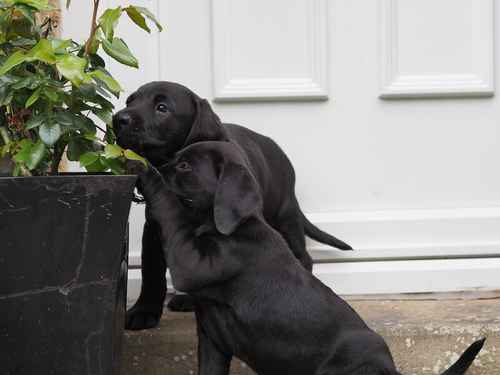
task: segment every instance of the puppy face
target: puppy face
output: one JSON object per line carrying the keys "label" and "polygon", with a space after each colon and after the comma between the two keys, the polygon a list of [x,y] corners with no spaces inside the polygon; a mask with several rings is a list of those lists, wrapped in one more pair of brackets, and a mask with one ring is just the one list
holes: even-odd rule
{"label": "puppy face", "polygon": [[262,201],[260,190],[254,177],[248,168],[241,154],[234,144],[227,142],[199,142],[189,146],[176,154],[173,161],[162,167],[161,172],[169,188],[184,202],[193,209],[210,214],[217,230],[222,234],[229,235],[244,221],[254,213],[259,213],[262,209]]}
{"label": "puppy face", "polygon": [[152,82],[141,87],[128,98],[126,107],[113,116],[113,128],[117,136],[117,141],[122,147],[131,149],[144,156],[156,167],[166,163],[179,150],[189,144],[203,140],[222,140],[226,138],[219,119],[212,110],[208,102],[200,98],[188,88],[172,82]]}
{"label": "puppy face", "polygon": [[223,161],[222,154],[215,149],[206,147],[203,143],[197,143],[177,153],[171,162],[161,167],[161,172],[170,189],[190,208],[200,211],[210,210],[213,206],[214,199],[217,188],[220,172]]}
{"label": "puppy face", "polygon": [[127,106],[113,116],[113,127],[117,136],[117,141],[122,147],[131,149],[143,155],[155,165],[163,164],[174,153],[181,148],[190,130],[196,114],[196,97],[192,92],[183,86],[167,82],[154,82],[142,86],[127,99]]}

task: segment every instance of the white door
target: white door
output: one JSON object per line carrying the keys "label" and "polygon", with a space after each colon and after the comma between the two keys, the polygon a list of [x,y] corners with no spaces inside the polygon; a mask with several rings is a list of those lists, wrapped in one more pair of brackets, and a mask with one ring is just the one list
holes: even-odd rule
{"label": "white door", "polygon": [[[141,63],[141,71],[135,72],[119,67],[115,70],[130,93],[142,83],[157,79],[181,82],[209,100],[223,121],[238,123],[270,136],[279,143],[294,163],[297,176],[297,192],[302,208],[314,223],[351,244],[357,251],[341,252],[311,242],[308,247],[318,261],[314,271],[326,283],[342,294],[423,292],[500,288],[500,101],[495,95],[494,73],[499,67],[494,40],[500,36],[493,25],[500,13],[493,0],[143,0],[135,2],[146,6],[159,15],[167,30],[160,35],[146,35],[123,22],[121,28]],[[131,262],[137,266],[140,261],[140,236],[143,219],[142,207],[135,207],[132,216]],[[75,3],[65,23],[65,31],[85,35],[87,26],[80,21],[87,5]],[[137,290],[139,271],[131,272],[133,290]]]}

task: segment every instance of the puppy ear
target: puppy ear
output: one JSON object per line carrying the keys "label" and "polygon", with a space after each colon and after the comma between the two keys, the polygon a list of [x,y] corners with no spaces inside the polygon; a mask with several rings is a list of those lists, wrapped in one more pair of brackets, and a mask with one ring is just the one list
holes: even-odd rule
{"label": "puppy ear", "polygon": [[223,141],[228,140],[228,136],[218,116],[213,111],[207,100],[196,98],[196,115],[189,134],[188,135],[184,144],[184,147],[199,141]]}
{"label": "puppy ear", "polygon": [[255,179],[251,174],[248,169],[241,165],[233,163],[228,163],[224,165],[223,170],[219,179],[214,201],[214,219],[217,230],[224,235],[229,235],[234,232],[236,228],[262,206],[262,200],[259,188]]}

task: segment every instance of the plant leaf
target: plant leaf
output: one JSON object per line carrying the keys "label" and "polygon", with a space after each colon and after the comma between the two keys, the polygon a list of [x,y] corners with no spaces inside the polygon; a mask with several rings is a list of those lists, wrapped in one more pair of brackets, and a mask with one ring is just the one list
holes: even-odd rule
{"label": "plant leaf", "polygon": [[118,23],[120,17],[122,13],[122,9],[119,5],[119,7],[112,9],[108,9],[103,13],[99,19],[99,25],[103,31],[106,39],[112,42],[114,34],[114,30]]}
{"label": "plant leaf", "polygon": [[87,140],[92,141],[94,142],[100,140],[95,136],[97,135],[93,134],[86,133],[82,136]]}
{"label": "plant leaf", "polygon": [[45,119],[43,116],[34,116],[36,117],[31,117],[25,124],[25,128],[26,130],[30,130],[36,128],[40,126],[44,123]]}
{"label": "plant leaf", "polygon": [[100,56],[96,54],[90,54],[89,58],[92,67],[96,68],[100,67],[101,68],[105,68],[105,64],[106,66],[104,59]]}
{"label": "plant leaf", "polygon": [[65,40],[61,39],[51,39],[51,41],[52,47],[54,52],[59,54],[61,53],[65,53],[68,47],[70,47],[72,42],[70,39]]}
{"label": "plant leaf", "polygon": [[56,66],[61,75],[62,75],[76,86],[78,86],[83,83],[88,83],[90,79],[87,75],[84,70],[87,64],[87,60],[86,59],[71,55],[65,55],[57,59]]}
{"label": "plant leaf", "polygon": [[53,118],[54,122],[58,124],[64,128],[70,128],[74,129],[76,128],[75,123],[75,115],[69,111],[58,111]]}
{"label": "plant leaf", "polygon": [[19,149],[15,155],[14,154],[13,160],[17,163],[25,163],[28,161],[33,144],[31,140],[27,139],[24,139],[20,141],[18,145]]}
{"label": "plant leaf", "polygon": [[90,83],[91,84],[83,84],[79,87],[79,91],[82,93],[85,98],[90,98],[95,96],[96,94],[96,87],[94,84]]}
{"label": "plant leaf", "polygon": [[29,157],[27,161],[26,162],[26,166],[27,166],[29,170],[31,170],[35,169],[44,158],[46,155],[46,145],[40,140],[31,148]]}
{"label": "plant leaf", "polygon": [[33,12],[33,8],[30,7],[23,4],[18,4],[16,8],[17,10],[21,12],[26,19],[33,25],[35,24],[35,21]]}
{"label": "plant leaf", "polygon": [[38,10],[38,11],[51,10],[52,8],[49,4],[48,0],[5,0],[4,2],[8,4],[9,5],[14,5],[23,4],[34,8]]}
{"label": "plant leaf", "polygon": [[45,88],[43,91],[44,96],[54,103],[58,101],[59,98],[57,90],[52,88]]}
{"label": "plant leaf", "polygon": [[107,126],[105,134],[103,139],[105,142],[113,144],[116,143],[116,136],[114,133],[112,126]]}
{"label": "plant leaf", "polygon": [[10,104],[13,98],[14,91],[10,89],[11,88],[7,85],[0,85],[0,106],[4,106]]}
{"label": "plant leaf", "polygon": [[27,139],[23,139],[18,145],[19,151],[15,154],[13,158],[16,163],[25,164],[29,170],[35,169],[41,161],[42,161],[46,154],[46,146],[43,142],[39,141],[34,145],[31,140]]}
{"label": "plant leaf", "polygon": [[146,8],[142,7],[135,6],[134,8],[140,13],[142,14],[150,20],[155,23],[155,24],[157,28],[160,32],[163,31],[163,27],[159,21],[158,21],[153,13]]}
{"label": "plant leaf", "polygon": [[15,39],[9,41],[10,44],[16,47],[32,47],[38,42],[34,39],[32,39],[29,37],[27,38],[23,37],[19,37]]}
{"label": "plant leaf", "polygon": [[147,165],[147,160],[143,157],[134,152],[134,151],[128,149],[124,151],[124,155],[126,159],[139,161],[143,163],[146,167]]}
{"label": "plant leaf", "polygon": [[81,115],[79,116],[75,116],[75,126],[80,130],[86,134],[95,134],[96,132],[96,126],[92,120],[85,116]]}
{"label": "plant leaf", "polygon": [[122,92],[123,90],[119,83],[110,75],[101,70],[96,70],[89,73],[89,75],[95,79],[102,81],[110,91],[115,92],[115,93]]}
{"label": "plant leaf", "polygon": [[53,146],[59,139],[62,133],[60,125],[56,123],[54,124],[47,122],[41,125],[39,129],[39,135],[42,141],[48,146]]}
{"label": "plant leaf", "polygon": [[102,159],[98,159],[93,163],[85,166],[85,167],[88,172],[103,172],[107,170],[108,169],[107,166],[102,163]]}
{"label": "plant leaf", "polygon": [[17,177],[21,175],[21,169],[19,164],[15,164],[14,171],[13,169],[12,175],[15,177]]}
{"label": "plant leaf", "polygon": [[81,155],[79,160],[82,167],[86,167],[94,163],[99,159],[99,155],[95,152],[91,151],[89,152],[87,152],[82,155]]}
{"label": "plant leaf", "polygon": [[101,107],[101,109],[113,111],[114,107],[113,103],[108,100],[101,95],[96,95],[91,101],[97,104]]}
{"label": "plant leaf", "polygon": [[0,68],[0,76],[2,76],[16,66],[26,61],[28,59],[27,58],[26,54],[22,51],[17,51],[10,55],[10,56]]}
{"label": "plant leaf", "polygon": [[32,75],[31,75],[24,78],[18,78],[17,82],[14,83],[11,87],[12,89],[17,90],[24,88],[27,88],[32,90],[36,89],[41,82],[39,77]]}
{"label": "plant leaf", "polygon": [[27,53],[26,58],[27,61],[31,61],[36,60],[41,61],[48,64],[52,64],[56,62],[56,57],[53,50],[52,43],[47,39],[40,39],[40,41]]}
{"label": "plant leaf", "polygon": [[102,40],[102,45],[105,52],[111,57],[121,63],[125,65],[133,67],[138,68],[138,60],[133,55],[123,40],[119,38],[113,38],[113,41],[111,42],[106,39]]}
{"label": "plant leaf", "polygon": [[100,160],[106,167],[110,169],[112,173],[116,175],[120,175],[125,174],[125,166],[123,161],[124,160],[115,158],[116,159],[111,159],[101,158]]}
{"label": "plant leaf", "polygon": [[71,2],[72,0],[66,0],[66,9],[70,9],[69,8],[71,4]]}
{"label": "plant leaf", "polygon": [[81,156],[85,153],[93,150],[93,142],[86,139],[81,138],[71,137],[68,143],[67,156],[70,161],[79,161]]}
{"label": "plant leaf", "polygon": [[112,159],[117,158],[123,156],[123,154],[124,150],[118,145],[114,144],[108,144],[105,146],[105,150],[104,157],[107,158]]}
{"label": "plant leaf", "polygon": [[63,131],[74,130],[79,130],[85,133],[96,133],[95,126],[92,120],[83,115],[74,113],[70,110],[66,110],[57,112],[54,117],[54,122],[60,125]]}
{"label": "plant leaf", "polygon": [[107,125],[112,123],[112,111],[108,110],[100,109],[92,109],[92,112],[102,121]]}
{"label": "plant leaf", "polygon": [[151,32],[151,29],[147,25],[145,17],[133,6],[128,6],[130,7],[125,8],[125,10],[130,19],[138,26],[149,33]]}
{"label": "plant leaf", "polygon": [[25,104],[25,108],[28,108],[34,104],[39,98],[42,91],[42,89],[40,86],[39,88],[35,90],[32,94],[27,100]]}

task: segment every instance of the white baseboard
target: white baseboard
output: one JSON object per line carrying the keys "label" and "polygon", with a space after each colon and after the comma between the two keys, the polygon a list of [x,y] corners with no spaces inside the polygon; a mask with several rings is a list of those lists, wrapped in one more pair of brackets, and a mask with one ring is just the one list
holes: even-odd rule
{"label": "white baseboard", "polygon": [[339,294],[345,295],[368,294],[430,293],[439,292],[477,291],[495,290],[500,289],[500,258],[480,258],[476,259],[449,259],[369,262],[322,264],[315,264],[314,273],[320,280]]}
{"label": "white baseboard", "polygon": [[[432,210],[398,210],[318,213],[306,215],[315,225],[349,243],[356,250],[351,252],[339,251],[311,240],[307,242],[308,250],[323,261],[352,261],[445,258],[482,257],[500,257],[500,207],[489,207],[485,208],[460,208]],[[140,239],[131,239],[130,264],[140,266]]]}
{"label": "white baseboard", "polygon": [[[321,264],[314,264],[314,274],[325,284],[340,295],[422,293],[500,290],[500,258],[478,258],[476,259],[452,259],[397,261],[356,262]],[[139,270],[129,270],[128,300],[131,304],[139,296],[141,280]],[[171,281],[167,274],[167,281],[169,290],[173,291]]]}
{"label": "white baseboard", "polygon": [[[315,264],[315,274],[325,283],[341,294],[410,293],[461,291],[475,289],[500,289],[500,207],[489,207],[485,208],[460,208],[432,210],[400,210],[320,213],[306,215],[315,225],[351,244],[356,251],[339,251],[308,240],[308,249],[316,260],[322,264]],[[129,275],[129,297],[133,299],[138,295],[140,288],[140,270],[132,270]],[[130,265],[140,265],[140,248],[131,248],[130,257]]]}
{"label": "white baseboard", "polygon": [[421,210],[399,210],[344,212],[310,214],[308,218],[320,228],[348,242],[357,251],[349,252],[338,251],[312,241],[308,241],[308,249],[334,261],[357,261],[377,259],[411,259],[500,256],[500,207],[488,207],[486,208],[460,208]]}

